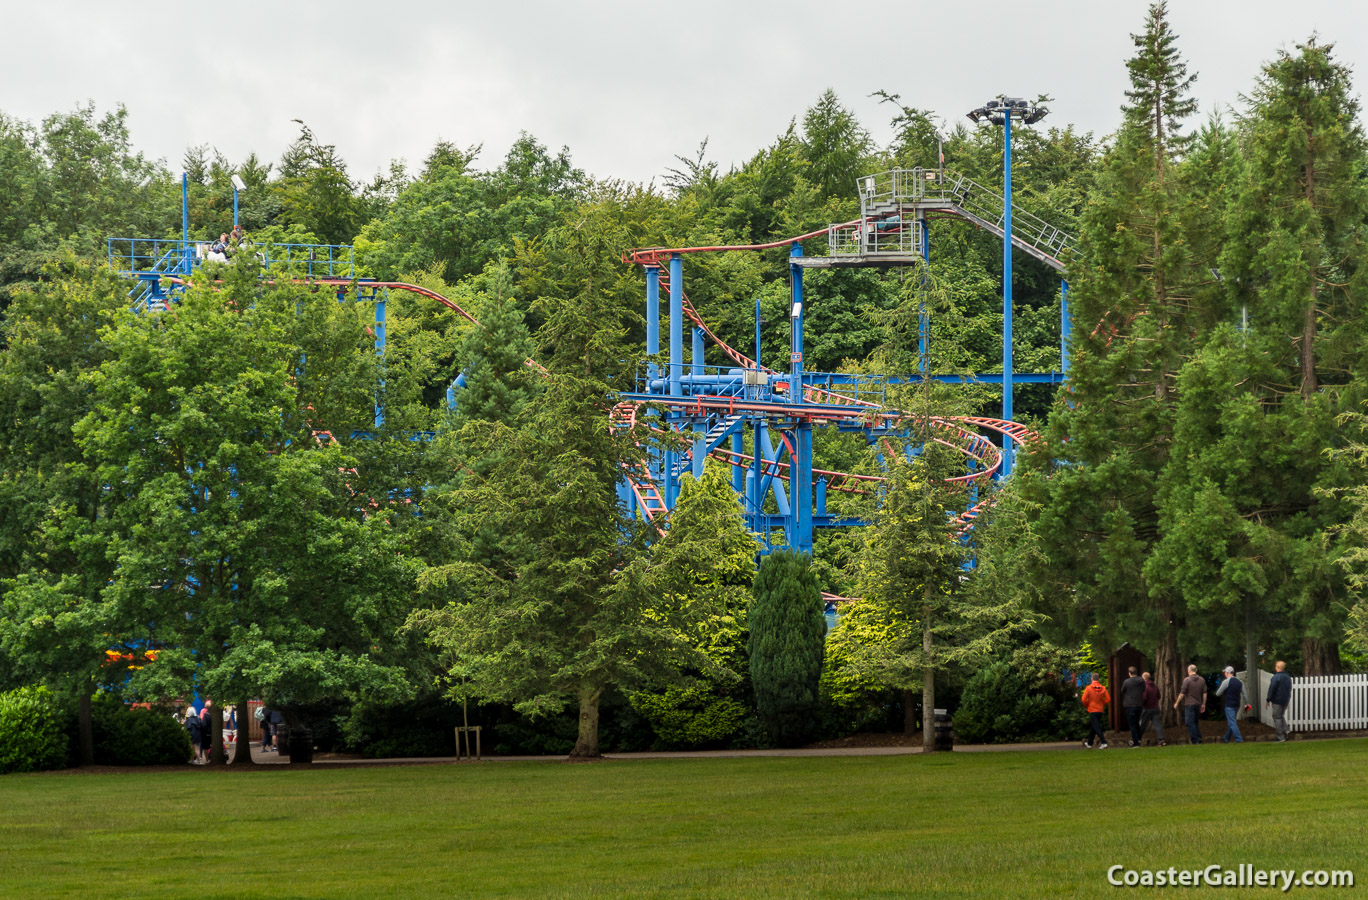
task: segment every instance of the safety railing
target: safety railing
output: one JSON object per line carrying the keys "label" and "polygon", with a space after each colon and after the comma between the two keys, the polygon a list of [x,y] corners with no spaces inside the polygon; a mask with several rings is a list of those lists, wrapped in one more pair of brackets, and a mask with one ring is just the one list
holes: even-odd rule
{"label": "safety railing", "polygon": [[[829,250],[832,256],[853,255],[868,256],[922,253],[921,221],[914,217],[919,208],[939,207],[944,211],[960,215],[1001,237],[1005,230],[1003,194],[951,170],[919,168],[890,170],[866,176],[857,181],[861,207],[861,221],[848,226],[833,226],[828,230]],[[1071,235],[1013,203],[1013,244],[1056,268],[1064,268],[1073,254]]]}
{"label": "safety railing", "polygon": [[[108,267],[125,275],[136,276],[164,275],[186,277],[206,262],[218,259],[210,242],[173,239],[109,238],[107,242]],[[294,278],[351,278],[355,276],[354,249],[349,245],[244,242],[226,249],[222,259],[229,260],[242,253],[252,254],[263,268]]]}

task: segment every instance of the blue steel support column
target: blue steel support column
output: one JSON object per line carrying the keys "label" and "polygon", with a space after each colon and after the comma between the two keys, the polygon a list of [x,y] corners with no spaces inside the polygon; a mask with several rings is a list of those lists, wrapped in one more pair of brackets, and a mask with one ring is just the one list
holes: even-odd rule
{"label": "blue steel support column", "polygon": [[[659,327],[659,268],[655,266],[647,266],[645,270],[647,281],[646,308],[646,353],[652,357],[660,352]],[[650,384],[659,377],[658,368],[654,361],[648,364],[647,391],[651,391]]]}
{"label": "blue steel support column", "polygon": [[[923,379],[929,374],[929,317],[925,303],[925,290],[927,283],[927,270],[923,269],[922,291],[919,301],[918,318],[919,350],[919,361],[920,373]],[[919,218],[921,234],[922,254],[925,266],[929,267],[929,231],[927,219],[923,213]]]}
{"label": "blue steel support column", "polygon": [[[386,345],[386,293],[377,292],[376,297],[375,320],[375,348],[383,368],[383,362]],[[384,423],[384,412],[380,396],[377,397],[374,420],[375,427],[380,428]],[[382,367],[382,375],[379,385],[379,389],[382,394],[385,386]]]}
{"label": "blue steel support column", "polygon": [[683,313],[682,260],[678,254],[671,256],[670,264],[669,285],[669,394],[673,397],[682,396],[682,343]]}
{"label": "blue steel support column", "polygon": [[[732,470],[732,487],[739,495],[745,490],[746,478],[746,471],[744,466],[738,461],[734,459]],[[732,433],[731,448],[733,454],[742,454],[744,450],[744,427],[739,427]]]}
{"label": "blue steel support column", "polygon": [[[705,437],[706,427],[703,421],[696,421],[694,425],[695,438],[692,459],[692,472],[696,480],[702,478],[706,446]],[[704,344],[704,332],[702,328],[695,327],[692,331],[691,362],[691,375],[700,378],[703,374]],[[693,393],[697,394],[697,388],[693,387]]]}
{"label": "blue steel support column", "polygon": [[[792,302],[791,319],[792,332],[791,345],[791,367],[792,381],[789,394],[790,402],[799,402],[803,397],[802,383],[803,371],[803,284],[802,267],[791,261]],[[801,244],[794,243],[791,252],[791,259],[803,256]]]}
{"label": "blue steel support column", "polygon": [[796,452],[796,458],[791,459],[791,473],[790,484],[792,516],[795,526],[795,533],[791,538],[794,548],[810,555],[813,550],[813,493],[812,470],[813,437],[811,423],[803,422],[795,427],[793,432]]}
{"label": "blue steel support column", "polygon": [[[1003,330],[1003,383],[1002,419],[1009,421],[1013,419],[1012,291],[1012,194],[1011,171],[1011,109],[1004,110],[1004,196],[1003,307],[1004,311]],[[1003,459],[1002,476],[1010,475],[1013,459],[1013,440],[1004,433],[1002,437]]]}
{"label": "blue steel support column", "polygon": [[233,227],[235,231],[238,227],[239,221],[239,194],[238,189],[234,186],[233,195]]}
{"label": "blue steel support column", "polygon": [[1067,375],[1069,368],[1069,347],[1071,327],[1071,319],[1068,304],[1068,280],[1061,280],[1061,335],[1060,339],[1061,359],[1061,371]]}
{"label": "blue steel support column", "polygon": [[[669,396],[682,397],[682,357],[683,299],[682,258],[677,253],[670,258],[669,288]],[[668,450],[665,454],[663,478],[664,500],[667,509],[672,509],[678,496],[678,485],[675,470],[678,453]],[[672,420],[678,418],[678,413],[672,411],[667,417]]]}
{"label": "blue steel support column", "polygon": [[188,242],[188,173],[183,173],[182,180],[182,255],[180,271],[184,274],[190,274],[192,254]]}
{"label": "blue steel support column", "polygon": [[[789,536],[790,545],[801,552],[811,554],[813,546],[812,426],[809,421],[794,426],[793,435],[794,444],[790,461],[790,496],[792,532]],[[801,244],[794,244],[791,252],[791,271],[793,298],[792,320],[793,332],[792,377],[789,394],[789,402],[798,403],[804,400],[803,379],[803,305],[804,301],[802,268],[792,260],[803,255]]]}

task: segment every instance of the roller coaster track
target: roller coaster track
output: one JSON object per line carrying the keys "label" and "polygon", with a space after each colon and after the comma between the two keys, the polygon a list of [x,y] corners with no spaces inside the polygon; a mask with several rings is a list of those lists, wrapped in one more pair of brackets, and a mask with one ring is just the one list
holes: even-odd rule
{"label": "roller coaster track", "polygon": [[[935,170],[935,179],[917,178],[910,191],[893,184],[886,192],[890,198],[877,213],[882,217],[904,216],[911,209],[959,217],[1003,238],[1003,198],[983,186],[953,172]],[[1038,442],[1040,435],[1020,423],[978,416],[933,417],[925,423],[950,434],[963,444],[938,437],[932,439],[972,458],[982,467],[947,481],[972,481],[992,477],[1003,465],[1000,448],[970,428],[987,429],[1009,437],[1019,446]],[[777,249],[826,234],[834,246],[833,232],[869,225],[869,215],[821,230],[765,243],[634,249],[622,254],[622,262],[657,266],[660,290],[670,291],[668,259],[679,254]],[[806,386],[802,399],[827,409],[802,409],[803,416],[814,421],[850,421],[854,419],[882,419],[891,426],[915,422],[915,416],[816,386]],[[1012,227],[1012,245],[1061,272],[1073,253],[1069,236],[1012,204],[1012,215],[1026,227]],[[737,398],[696,396],[687,398],[662,398],[660,402],[697,414],[747,412],[793,414],[793,405],[774,405],[774,410]],[[681,303],[684,313],[733,363],[774,376],[782,374],[761,365],[718,337],[682,290]],[[880,477],[813,470],[814,477],[826,477],[828,490],[865,493],[864,484],[885,480]],[[959,533],[966,533],[997,497],[990,493],[955,518]],[[754,457],[718,447],[708,454],[730,464],[741,461],[754,465]],[[770,473],[787,481],[789,473],[787,462],[764,462]],[[926,191],[928,181],[941,190]],[[655,514],[642,504],[648,520]]]}
{"label": "roller coaster track", "polygon": [[[1001,449],[970,428],[983,428],[1005,434],[1021,445],[1038,439],[1038,435],[1020,424],[982,417],[931,417],[930,426],[951,438],[933,437],[936,442],[955,449],[978,462],[980,469],[947,481],[966,482],[991,477],[1001,466]],[[813,421],[832,423],[880,419],[893,428],[916,417],[815,386],[806,387],[803,397],[811,403],[802,412]],[[657,402],[705,415],[709,413],[792,415],[793,405],[740,400],[734,397],[698,395],[686,398],[661,398]],[[396,290],[416,294],[447,307],[473,325],[481,324],[474,316],[449,298],[422,286],[400,281],[366,281],[330,278],[305,280],[300,283],[331,289]],[[659,529],[668,513],[660,491],[646,469],[641,468],[623,473],[645,519]],[[882,476],[813,469],[814,478],[826,478],[828,490],[859,495],[885,480]],[[726,356],[744,367],[778,375],[775,370],[756,366],[755,362],[726,343],[707,324],[685,295],[682,299],[686,316],[707,334]],[[717,248],[682,248],[659,251],[666,254],[721,249],[766,249],[785,246],[824,232],[815,232],[771,244]],[[956,522],[963,534],[993,500],[991,493],[957,517]],[[619,403],[613,412],[614,425],[635,426],[640,403]],[[754,464],[754,457],[717,447],[709,455],[727,464]],[[762,461],[762,472],[785,481],[791,480],[789,461]],[[544,376],[550,371],[530,357],[525,364]],[[331,433],[316,434],[321,442],[335,441]],[[168,281],[183,286],[189,282],[172,276]],[[662,287],[669,288],[666,270],[662,270]]]}

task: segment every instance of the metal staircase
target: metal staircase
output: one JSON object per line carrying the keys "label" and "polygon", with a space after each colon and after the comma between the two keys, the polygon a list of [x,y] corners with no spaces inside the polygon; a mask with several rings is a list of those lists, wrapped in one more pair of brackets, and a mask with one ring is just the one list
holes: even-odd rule
{"label": "metal staircase", "polygon": [[705,457],[712,454],[732,432],[746,423],[747,415],[735,414],[717,420],[701,437],[696,439],[690,449],[679,454],[674,469],[674,477],[680,477],[691,468],[694,456],[697,452],[701,441],[703,448],[701,456]]}
{"label": "metal staircase", "polygon": [[[860,179],[861,217],[855,221],[828,228],[829,257],[811,257],[798,264],[816,267],[879,264],[906,264],[924,256],[923,218],[948,215],[962,218],[1001,238],[1004,233],[1004,206],[1002,194],[949,169],[895,169]],[[1073,256],[1072,236],[1013,203],[1012,212],[1012,245],[1059,272],[1065,272]]]}

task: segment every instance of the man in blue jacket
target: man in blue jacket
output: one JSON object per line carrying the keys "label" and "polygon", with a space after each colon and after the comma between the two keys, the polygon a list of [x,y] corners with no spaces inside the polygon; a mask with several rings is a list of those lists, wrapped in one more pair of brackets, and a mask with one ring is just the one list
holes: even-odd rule
{"label": "man in blue jacket", "polygon": [[1280,660],[1275,663],[1275,674],[1269,682],[1266,700],[1266,707],[1271,709],[1278,742],[1286,742],[1288,726],[1286,719],[1286,712],[1290,702],[1292,685],[1290,676],[1285,672],[1286,664]]}
{"label": "man in blue jacket", "polygon": [[1235,675],[1235,671],[1232,666],[1227,666],[1224,671],[1221,683],[1216,691],[1217,697],[1224,697],[1224,710],[1228,725],[1226,732],[1221,739],[1223,743],[1228,743],[1233,735],[1235,743],[1242,743],[1243,739],[1237,724],[1237,718],[1243,698],[1244,688],[1243,684]]}

